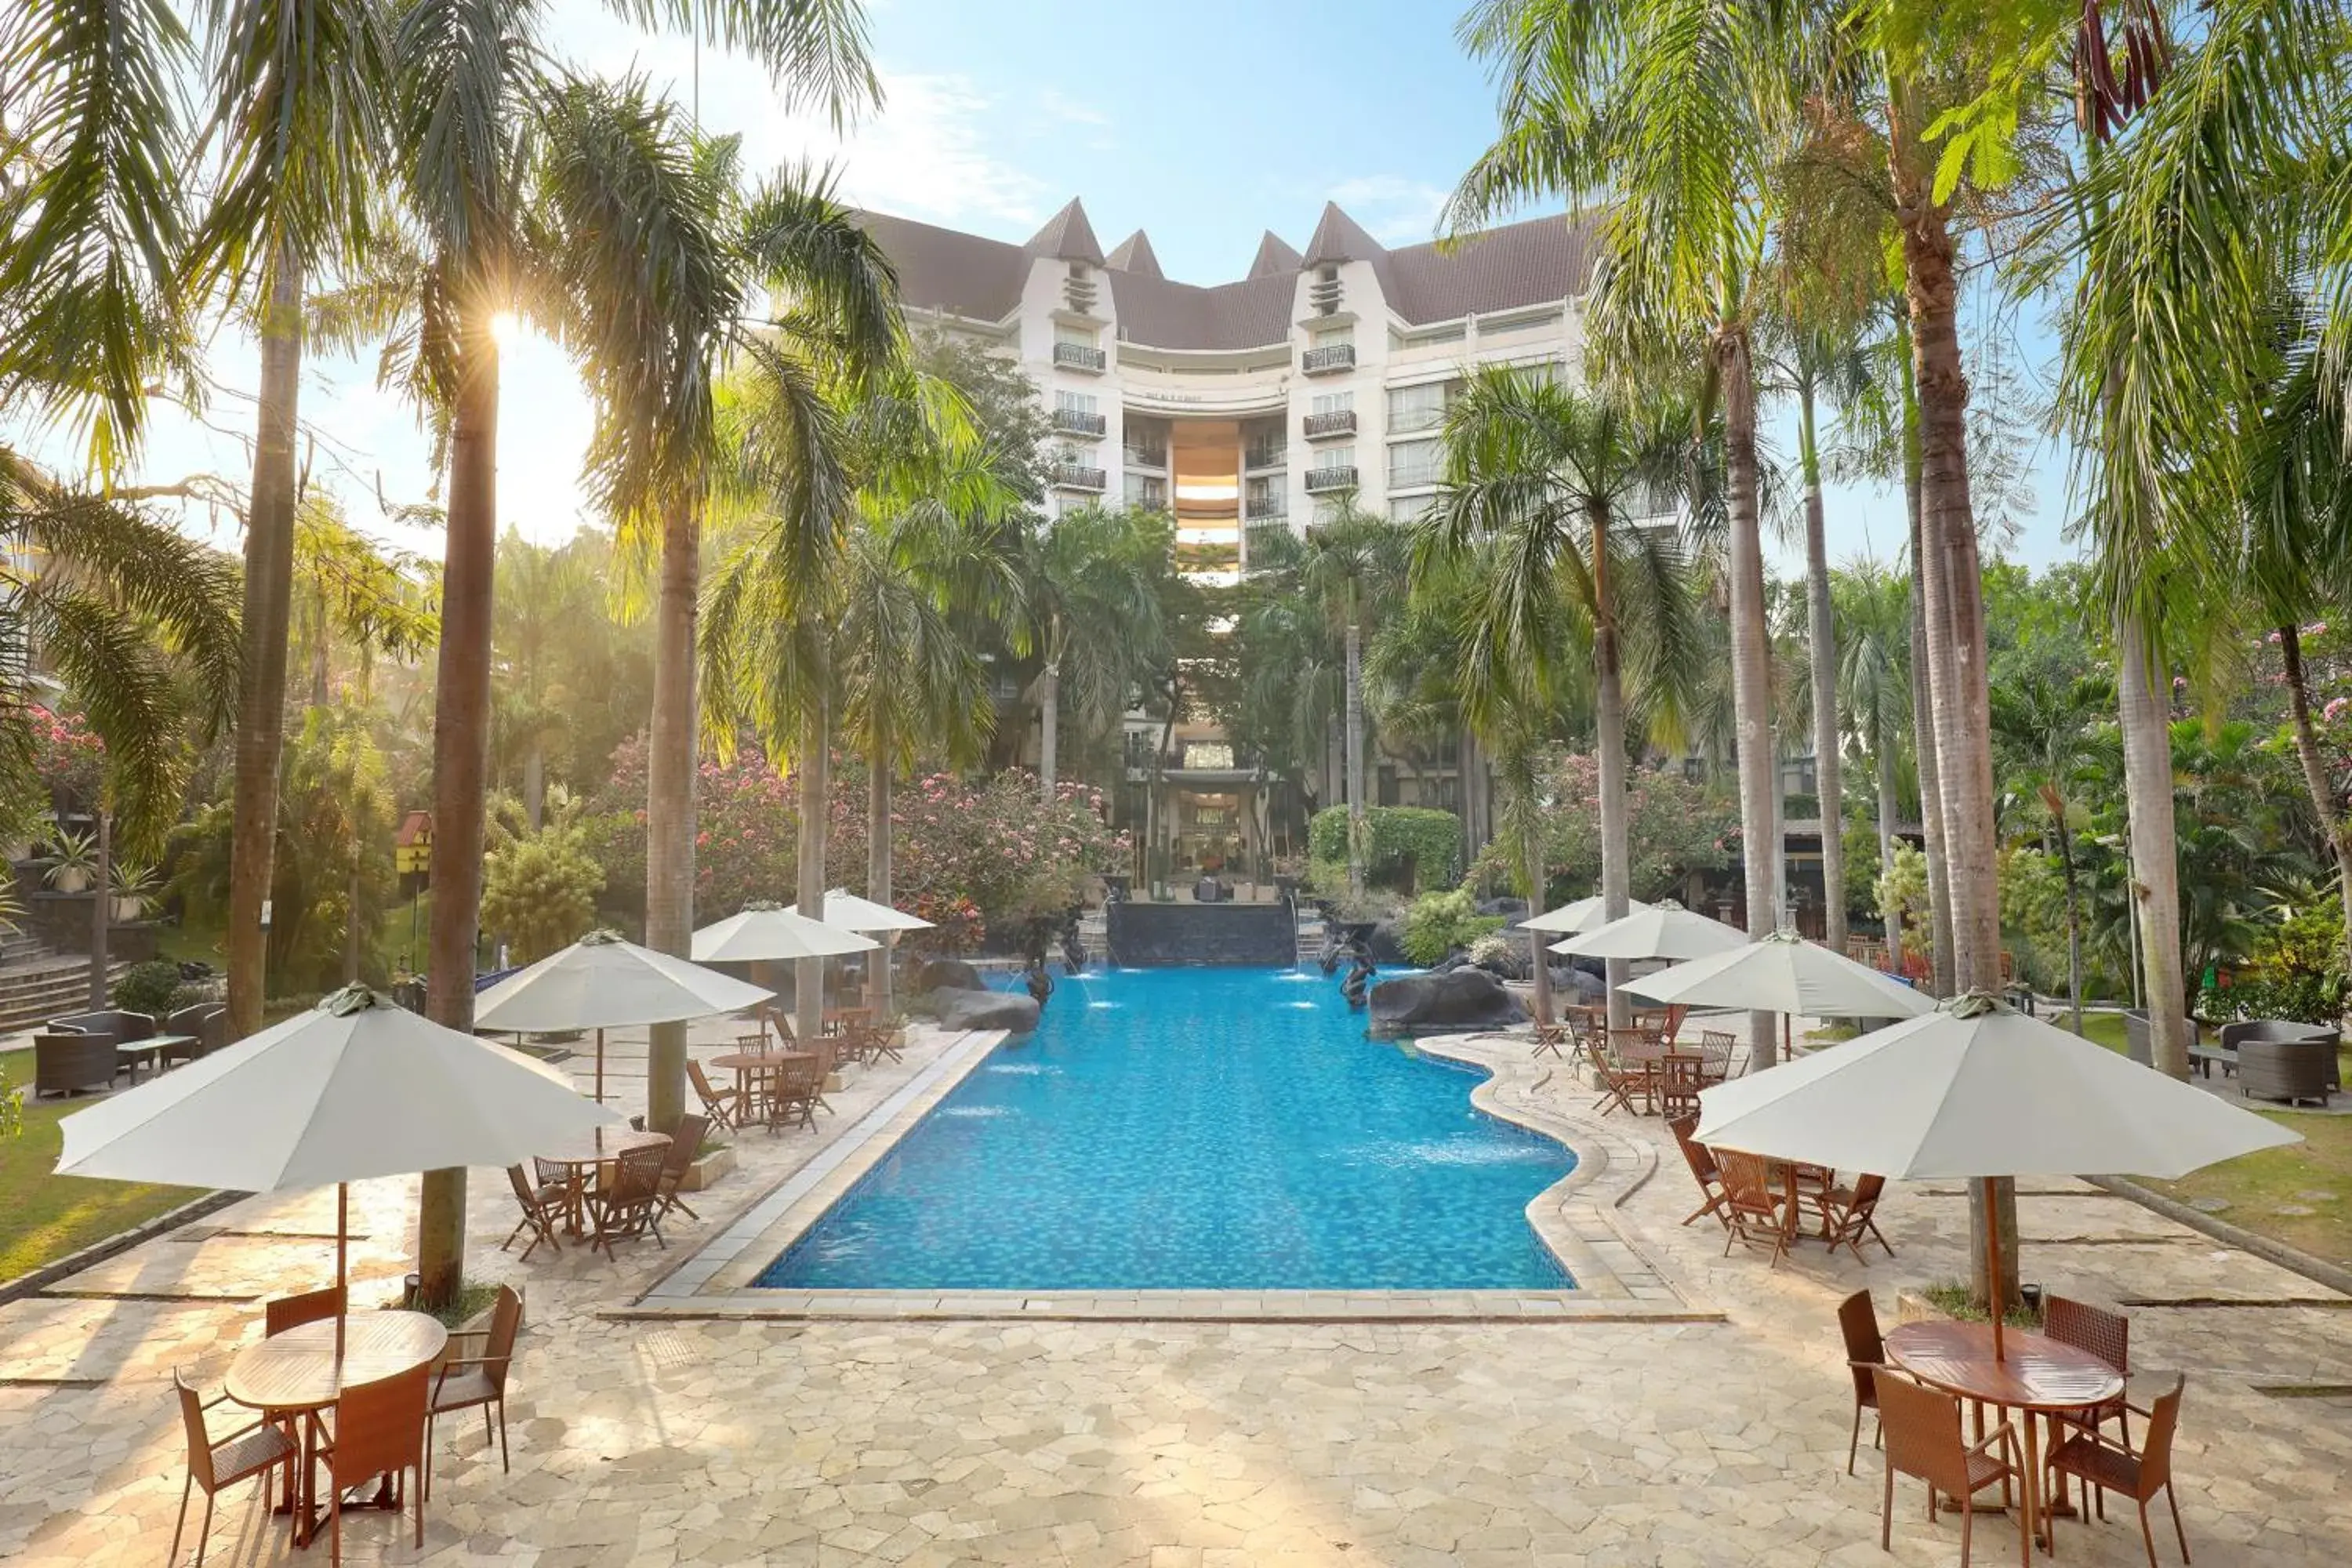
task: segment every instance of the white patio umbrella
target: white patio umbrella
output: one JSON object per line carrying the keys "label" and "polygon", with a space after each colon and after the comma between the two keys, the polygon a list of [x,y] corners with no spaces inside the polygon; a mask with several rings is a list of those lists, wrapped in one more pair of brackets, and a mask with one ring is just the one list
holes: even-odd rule
{"label": "white patio umbrella", "polygon": [[[2264,1119],[2015,1010],[1998,997],[1975,992],[1881,1031],[1702,1091],[1698,1142],[1769,1157],[1876,1173],[1893,1179],[1981,1179],[2033,1175],[2139,1174],[2171,1180],[2210,1163],[2302,1139]],[[2001,1295],[1998,1243],[1989,1237],[1994,1295]],[[1999,1319],[1995,1313],[1995,1354],[2001,1354]]]}
{"label": "white patio umbrella", "polygon": [[[1606,921],[1604,900],[1598,895],[1575,900],[1522,921],[1518,929],[1567,934],[1580,934],[1596,930]],[[1637,900],[1628,900],[1628,915],[1649,911],[1654,906]]]}
{"label": "white patio umbrella", "polygon": [[1604,958],[1689,960],[1729,951],[1747,944],[1747,935],[1738,929],[1666,900],[1551,945],[1550,951],[1569,955]]}
{"label": "white patio umbrella", "polygon": [[1793,1015],[1819,1017],[1908,1018],[1933,1010],[1936,999],[1895,979],[1785,930],[1732,950],[1685,962],[1628,983],[1622,988],[1631,994],[1661,1004],[1767,1010],[1783,1016],[1784,1046]]}
{"label": "white patio umbrella", "polygon": [[610,931],[600,931],[499,982],[476,1000],[476,1027],[530,1034],[593,1027],[596,1037],[594,1100],[603,1100],[605,1029],[682,1021],[731,1012],[772,998],[772,992],[713,970],[629,942]]}
{"label": "white patio umbrella", "polygon": [[64,1119],[58,1173],[262,1193],[337,1185],[337,1286],[346,1286],[349,1182],[448,1167],[511,1164],[622,1117],[578,1094],[562,1074],[518,1052],[442,1026],[360,986],[333,993],[310,1011]]}
{"label": "white patio umbrella", "polygon": [[874,950],[881,944],[868,937],[776,907],[754,906],[693,932],[692,957],[697,963],[781,961],[828,957]]}
{"label": "white patio umbrella", "polygon": [[[821,919],[822,923],[842,931],[866,933],[932,929],[934,923],[905,911],[848,893],[845,889],[835,889],[825,894]],[[798,914],[797,905],[786,906],[782,912]]]}

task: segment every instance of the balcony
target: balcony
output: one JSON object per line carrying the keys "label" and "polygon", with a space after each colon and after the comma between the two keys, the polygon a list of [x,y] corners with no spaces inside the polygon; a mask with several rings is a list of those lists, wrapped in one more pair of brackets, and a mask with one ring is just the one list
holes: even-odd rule
{"label": "balcony", "polygon": [[1074,463],[1063,463],[1055,465],[1052,482],[1056,489],[1100,493],[1107,489],[1107,472],[1104,468]]}
{"label": "balcony", "polygon": [[1250,446],[1245,452],[1244,462],[1246,469],[1255,470],[1283,468],[1287,462],[1287,445],[1273,443],[1262,443]]}
{"label": "balcony", "polygon": [[1076,409],[1057,407],[1052,414],[1052,426],[1056,432],[1101,437],[1106,433],[1108,426],[1107,416],[1098,412],[1087,412]]}
{"label": "balcony", "polygon": [[1164,470],[1168,465],[1168,453],[1165,445],[1148,444],[1139,445],[1129,443],[1122,446],[1122,457],[1125,467]]}
{"label": "balcony", "polygon": [[1355,488],[1358,483],[1358,469],[1353,465],[1310,468],[1305,477],[1306,490],[1310,494],[1318,494]]}
{"label": "balcony", "polygon": [[1338,344],[1308,349],[1303,353],[1301,363],[1302,374],[1312,375],[1352,370],[1357,363],[1354,344]]}
{"label": "balcony", "polygon": [[1357,417],[1353,409],[1308,414],[1304,420],[1304,436],[1310,440],[1353,434],[1357,429]]}
{"label": "balcony", "polygon": [[1107,365],[1107,353],[1102,348],[1076,343],[1058,342],[1054,345],[1053,361],[1056,366],[1097,374],[1103,373]]}

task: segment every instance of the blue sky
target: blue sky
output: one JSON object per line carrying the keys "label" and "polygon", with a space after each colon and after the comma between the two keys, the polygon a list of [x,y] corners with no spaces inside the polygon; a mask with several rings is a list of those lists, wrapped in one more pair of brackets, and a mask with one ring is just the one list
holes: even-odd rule
{"label": "blue sky", "polygon": [[[1178,6],[1102,0],[1091,6],[940,0],[874,0],[868,16],[887,102],[840,137],[819,116],[780,112],[758,68],[706,49],[699,54],[699,109],[709,129],[741,132],[750,168],[807,157],[835,163],[849,198],[875,207],[1007,239],[1023,239],[1073,195],[1081,196],[1106,247],[1141,226],[1171,277],[1207,283],[1241,275],[1265,227],[1301,245],[1326,199],[1336,199],[1384,242],[1427,239],[1446,190],[1491,138],[1492,89],[1454,41],[1452,5],[1363,0],[1349,5],[1198,0]],[[432,485],[428,451],[412,414],[373,384],[373,361],[314,361],[306,380],[304,416],[323,432],[317,473],[343,494],[355,522],[410,548],[438,554],[437,538],[391,525],[374,501],[421,500]],[[505,521],[543,540],[567,537],[583,513],[575,478],[589,416],[570,369],[551,346],[524,337],[507,348],[501,416],[501,509]],[[242,479],[250,464],[236,433],[248,428],[257,356],[249,341],[227,331],[214,345],[214,372],[226,388],[207,426],[175,417],[161,422],[146,467],[153,479],[205,468]],[[547,42],[580,67],[607,73],[641,72],[684,101],[695,92],[697,52],[682,40],[646,35],[614,20],[596,0],[555,0]],[[1831,555],[1891,554],[1901,530],[1899,497],[1864,488],[1842,488],[1830,499]],[[2056,536],[2063,479],[2042,453],[2037,512],[2013,552],[2036,564],[2072,552]]]}

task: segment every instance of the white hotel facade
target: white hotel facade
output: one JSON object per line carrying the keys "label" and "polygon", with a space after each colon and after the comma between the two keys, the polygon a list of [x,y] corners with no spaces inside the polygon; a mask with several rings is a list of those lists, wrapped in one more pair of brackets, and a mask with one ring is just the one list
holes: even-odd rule
{"label": "white hotel facade", "polygon": [[[1383,247],[1336,205],[1327,205],[1302,250],[1267,231],[1243,279],[1202,286],[1166,279],[1143,231],[1105,252],[1076,199],[1020,246],[876,213],[864,220],[896,265],[909,321],[1017,361],[1035,388],[1056,433],[1049,505],[1055,515],[1085,505],[1129,503],[1172,513],[1182,564],[1206,578],[1232,583],[1245,566],[1249,530],[1276,522],[1304,531],[1351,490],[1360,508],[1411,521],[1432,503],[1442,470],[1440,430],[1447,404],[1475,367],[1501,363],[1580,376],[1582,300],[1592,268],[1585,231],[1554,216],[1498,228],[1455,247]],[[1174,795],[1155,816],[1177,878],[1228,846],[1231,864],[1255,864],[1284,834],[1266,786],[1209,726],[1183,726],[1160,774]],[[1425,759],[1381,753],[1368,762],[1370,805],[1433,805],[1462,812],[1483,842],[1484,773],[1449,748]],[[1327,805],[1342,797],[1335,752],[1316,792]]]}

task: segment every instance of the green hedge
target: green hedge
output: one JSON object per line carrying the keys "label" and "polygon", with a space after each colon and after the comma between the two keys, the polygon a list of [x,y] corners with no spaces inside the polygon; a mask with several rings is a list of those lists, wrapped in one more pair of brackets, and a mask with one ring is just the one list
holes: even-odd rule
{"label": "green hedge", "polygon": [[[1366,867],[1368,880],[1412,890],[1422,886],[1449,886],[1460,880],[1461,828],[1455,813],[1418,807],[1368,807],[1365,813],[1367,837]],[[1348,811],[1343,805],[1319,811],[1310,822],[1309,843],[1312,858],[1345,864],[1348,858]]]}

